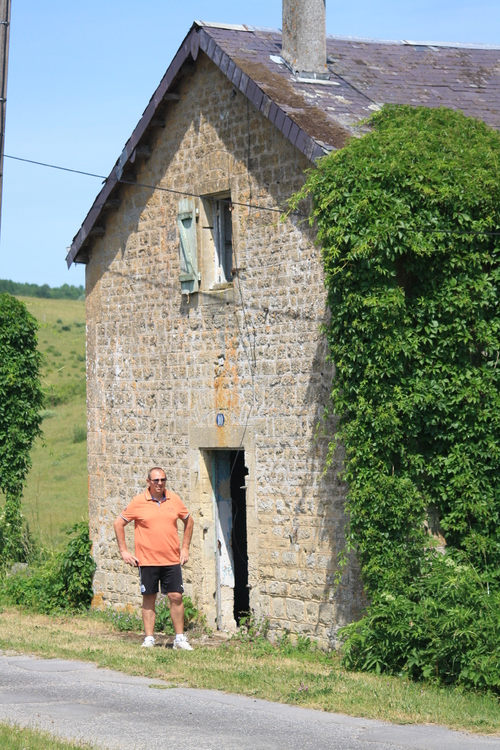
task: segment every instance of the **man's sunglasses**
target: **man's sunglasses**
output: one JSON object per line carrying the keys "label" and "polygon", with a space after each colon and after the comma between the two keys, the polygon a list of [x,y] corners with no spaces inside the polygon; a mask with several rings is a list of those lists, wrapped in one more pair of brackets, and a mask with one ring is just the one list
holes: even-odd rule
{"label": "man's sunglasses", "polygon": [[163,479],[151,479],[149,480],[153,483],[164,483],[166,482],[166,478],[161,478]]}

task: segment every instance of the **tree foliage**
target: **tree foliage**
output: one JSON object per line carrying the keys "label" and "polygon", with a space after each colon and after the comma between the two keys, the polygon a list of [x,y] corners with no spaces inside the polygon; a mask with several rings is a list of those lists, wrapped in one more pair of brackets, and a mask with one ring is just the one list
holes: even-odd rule
{"label": "tree foliage", "polygon": [[31,465],[30,453],[34,440],[40,433],[41,415],[43,396],[40,380],[41,355],[37,350],[37,323],[24,304],[8,294],[0,294],[0,488],[6,497],[4,516],[1,532],[2,554],[5,558],[23,560],[26,552],[23,545],[23,535],[21,509],[22,488]]}
{"label": "tree foliage", "polygon": [[387,106],[373,116],[371,132],[322,160],[295,201],[312,196],[311,223],[316,223],[322,248],[331,320],[326,330],[331,357],[336,367],[331,406],[338,418],[337,440],[346,447],[345,478],[348,483],[349,543],[356,547],[368,596],[404,596],[435,555],[423,525],[428,512],[437,518],[450,555],[457,550],[479,574],[495,579],[500,566],[500,380],[499,343],[500,219],[500,135],[485,124],[451,110]]}

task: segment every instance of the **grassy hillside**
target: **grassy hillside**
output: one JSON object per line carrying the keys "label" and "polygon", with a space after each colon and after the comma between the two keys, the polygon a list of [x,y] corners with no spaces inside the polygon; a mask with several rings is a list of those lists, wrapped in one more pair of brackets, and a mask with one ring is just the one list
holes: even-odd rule
{"label": "grassy hillside", "polygon": [[20,297],[39,322],[39,348],[45,358],[42,373],[42,382],[46,397],[46,408],[43,414],[43,438],[36,441],[32,454],[33,465],[24,492],[24,512],[31,530],[44,546],[53,546],[65,538],[65,532],[77,521],[88,518],[87,484],[85,383],[85,303],[81,301]]}

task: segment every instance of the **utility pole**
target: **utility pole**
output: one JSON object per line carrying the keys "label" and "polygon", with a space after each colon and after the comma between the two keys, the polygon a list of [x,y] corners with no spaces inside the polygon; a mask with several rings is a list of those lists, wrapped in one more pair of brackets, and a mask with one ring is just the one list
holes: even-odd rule
{"label": "utility pole", "polygon": [[7,81],[8,61],[10,22],[11,14],[11,0],[0,0],[0,225],[1,223],[1,215],[4,161],[5,135],[7,92]]}

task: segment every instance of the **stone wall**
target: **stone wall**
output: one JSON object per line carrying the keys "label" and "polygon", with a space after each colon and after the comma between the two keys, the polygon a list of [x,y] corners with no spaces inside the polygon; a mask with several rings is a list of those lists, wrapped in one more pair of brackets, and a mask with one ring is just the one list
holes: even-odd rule
{"label": "stone wall", "polygon": [[[303,183],[308,162],[230,83],[201,52],[194,72],[179,82],[180,101],[170,103],[164,128],[155,130],[151,157],[137,168],[137,183],[158,187],[122,186],[119,209],[107,213],[106,234],[93,245],[87,269],[88,450],[90,522],[96,562],[95,601],[116,606],[140,603],[137,573],[121,563],[111,524],[133,495],[144,489],[147,469],[156,463],[165,467],[170,487],[182,496],[195,521],[191,558],[185,572],[186,591],[198,602],[214,626],[214,566],[210,478],[203,457],[206,450],[243,447],[249,472],[246,483],[250,602],[257,616],[270,616],[273,629],[307,634],[325,644],[334,642],[336,627],[358,615],[362,594],[354,562],[345,570],[340,587],[334,589],[335,558],[343,543],[343,505],[345,489],[337,478],[340,458],[324,473],[331,424],[321,421],[333,374],[319,327],[325,316],[325,295],[319,251],[303,217],[282,218],[277,211]],[[198,267],[202,272],[200,293],[181,297],[177,215],[180,196],[162,188],[199,195],[231,193],[235,276],[233,282],[213,289],[209,270],[214,254],[205,202],[197,198]],[[225,426],[216,427],[215,413],[224,413]],[[132,528],[126,529],[131,546]]]}

